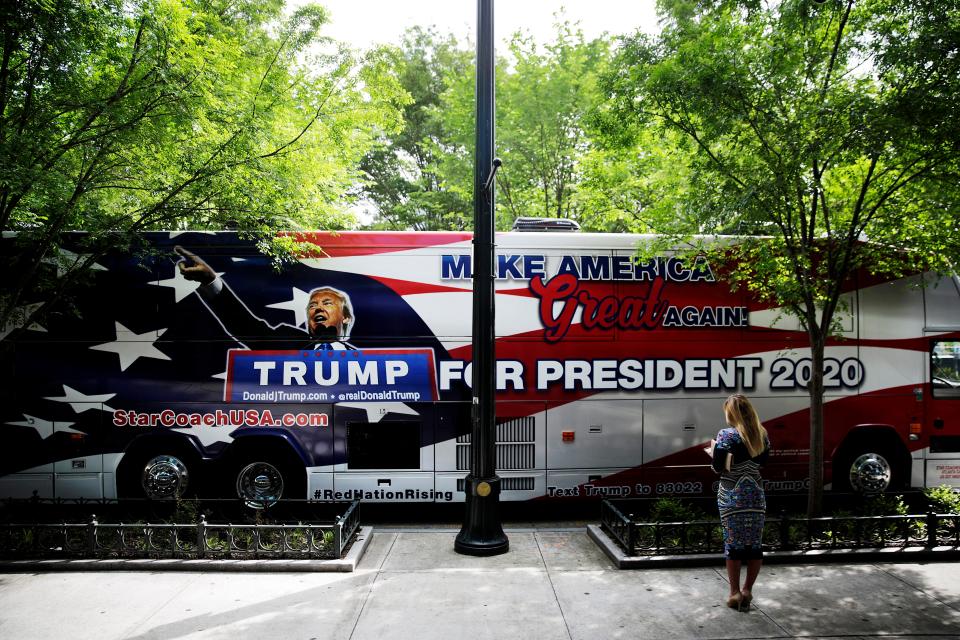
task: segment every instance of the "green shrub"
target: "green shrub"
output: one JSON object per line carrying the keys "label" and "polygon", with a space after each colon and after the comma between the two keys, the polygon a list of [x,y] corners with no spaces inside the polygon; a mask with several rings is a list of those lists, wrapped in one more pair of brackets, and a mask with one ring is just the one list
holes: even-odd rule
{"label": "green shrub", "polygon": [[942,485],[938,487],[925,489],[924,493],[932,510],[941,513],[947,513],[960,514],[960,494],[953,488],[947,485]]}
{"label": "green shrub", "polygon": [[199,519],[200,514],[199,503],[197,499],[177,499],[173,514],[167,521],[172,524],[191,524],[196,523]]}
{"label": "green shrub", "polygon": [[864,516],[909,515],[909,510],[903,499],[903,495],[885,494],[866,497],[863,503],[857,510],[856,515]]}
{"label": "green shrub", "polygon": [[827,543],[833,540],[840,541],[850,540],[855,535],[855,525],[849,520],[844,519],[866,514],[852,512],[839,508],[829,515],[835,520],[825,521],[814,520],[807,523],[805,532],[801,534],[804,538],[808,537],[812,543]]}
{"label": "green shrub", "polygon": [[659,498],[650,506],[649,520],[655,522],[672,522],[702,520],[707,518],[706,514],[699,509],[691,506],[678,498]]}

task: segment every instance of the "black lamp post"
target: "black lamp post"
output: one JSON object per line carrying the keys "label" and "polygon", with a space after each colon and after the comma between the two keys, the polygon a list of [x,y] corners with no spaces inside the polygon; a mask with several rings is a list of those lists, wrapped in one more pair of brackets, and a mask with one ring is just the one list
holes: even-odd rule
{"label": "black lamp post", "polygon": [[493,34],[493,0],[478,0],[478,19],[476,89],[476,136],[475,141],[473,295],[472,385],[473,401],[471,416],[472,425],[470,474],[465,479],[466,504],[464,524],[455,541],[455,550],[460,553],[479,556],[497,555],[509,551],[509,541],[502,528],[499,510],[500,479],[495,472],[496,459],[495,440],[495,311],[493,270],[494,266],[494,175],[501,162],[493,157],[495,125],[495,99],[494,84],[495,62]]}

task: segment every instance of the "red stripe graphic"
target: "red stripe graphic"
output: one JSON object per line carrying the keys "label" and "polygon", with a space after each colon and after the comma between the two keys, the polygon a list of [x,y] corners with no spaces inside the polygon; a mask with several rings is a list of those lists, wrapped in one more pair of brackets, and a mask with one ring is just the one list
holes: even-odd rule
{"label": "red stripe graphic", "polygon": [[473,234],[457,232],[385,232],[373,234],[347,231],[348,232],[314,232],[294,234],[297,240],[318,246],[319,252],[315,257],[340,257],[373,255],[460,243],[471,239]]}
{"label": "red stripe graphic", "polygon": [[388,287],[396,293],[401,296],[435,293],[468,293],[472,290],[468,288],[460,288],[442,285],[395,279],[376,276],[369,276],[373,279]]}

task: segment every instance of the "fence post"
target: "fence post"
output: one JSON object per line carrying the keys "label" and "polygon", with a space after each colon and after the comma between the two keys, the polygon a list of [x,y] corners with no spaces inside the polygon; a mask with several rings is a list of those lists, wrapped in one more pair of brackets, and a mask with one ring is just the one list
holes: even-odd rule
{"label": "fence post", "polygon": [[98,523],[95,514],[91,514],[91,520],[87,528],[87,542],[88,550],[91,555],[96,555],[96,541],[97,537],[96,530]]}
{"label": "fence post", "polygon": [[631,555],[636,555],[637,526],[631,515],[627,523],[627,539],[628,553]]}
{"label": "fence post", "polygon": [[780,513],[779,534],[780,550],[786,550],[790,548],[788,515],[786,509],[782,509]]}
{"label": "fence post", "polygon": [[333,545],[336,551],[336,557],[340,559],[342,548],[341,546],[342,542],[343,516],[336,516],[334,523],[334,527],[333,531],[334,535]]}
{"label": "fence post", "polygon": [[939,520],[936,513],[932,511],[928,512],[926,517],[927,537],[927,547],[933,547],[937,546],[938,536],[937,538],[938,520]]}
{"label": "fence post", "polygon": [[207,535],[206,534],[207,524],[205,514],[201,514],[197,529],[197,553],[199,558],[205,557]]}

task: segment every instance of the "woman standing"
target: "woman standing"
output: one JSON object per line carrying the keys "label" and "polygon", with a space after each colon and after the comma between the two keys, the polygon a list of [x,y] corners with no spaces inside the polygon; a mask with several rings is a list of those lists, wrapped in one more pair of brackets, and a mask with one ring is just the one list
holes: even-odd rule
{"label": "woman standing", "polygon": [[[762,542],[766,505],[759,468],[767,461],[770,445],[766,430],[761,423],[755,410],[746,395],[736,394],[729,397],[723,404],[726,422],[730,426],[719,432],[712,450],[714,470],[721,475],[717,498],[724,536],[724,546],[730,593],[727,603],[729,607],[741,610],[749,609],[752,598],[752,589],[762,564]],[[740,587],[741,566],[744,560],[747,564],[746,579]]]}

